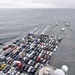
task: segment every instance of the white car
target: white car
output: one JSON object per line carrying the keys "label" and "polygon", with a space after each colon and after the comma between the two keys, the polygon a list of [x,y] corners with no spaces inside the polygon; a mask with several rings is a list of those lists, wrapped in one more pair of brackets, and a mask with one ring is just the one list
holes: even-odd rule
{"label": "white car", "polygon": [[50,52],[49,55],[51,56],[53,53],[54,52]]}
{"label": "white car", "polygon": [[30,66],[28,70],[26,71],[29,72],[30,72],[33,67],[34,66]]}
{"label": "white car", "polygon": [[61,31],[65,31],[65,28],[63,27],[62,26]]}
{"label": "white car", "polygon": [[30,65],[32,61],[31,59],[28,63]]}
{"label": "white car", "polygon": [[41,64],[40,63],[36,63],[38,64],[35,64],[34,68],[39,68],[37,67]]}
{"label": "white car", "polygon": [[58,49],[54,48],[54,52],[56,52],[56,50]]}
{"label": "white car", "polygon": [[69,24],[69,22],[66,22],[65,26],[68,26]]}

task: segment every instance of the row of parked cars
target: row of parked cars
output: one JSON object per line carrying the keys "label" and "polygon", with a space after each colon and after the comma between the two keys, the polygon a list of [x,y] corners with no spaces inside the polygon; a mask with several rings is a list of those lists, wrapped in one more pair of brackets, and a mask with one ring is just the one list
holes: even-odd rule
{"label": "row of parked cars", "polygon": [[54,51],[56,51],[62,39],[59,37],[54,36],[42,35],[29,34],[31,33],[28,34],[22,38],[17,40],[11,44],[4,46],[2,50],[3,50],[0,56],[1,56],[0,59],[0,75],[35,75],[35,72],[39,70],[38,69],[42,68],[44,65],[49,64],[50,64],[50,59]]}

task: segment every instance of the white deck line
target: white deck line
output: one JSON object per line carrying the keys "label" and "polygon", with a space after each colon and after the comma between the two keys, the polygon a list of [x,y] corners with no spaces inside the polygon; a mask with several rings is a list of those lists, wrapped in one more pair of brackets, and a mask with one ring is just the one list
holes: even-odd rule
{"label": "white deck line", "polygon": [[34,30],[30,31],[30,33],[34,33],[37,29],[38,28],[34,28]]}
{"label": "white deck line", "polygon": [[41,34],[41,31],[45,29],[42,29],[46,26],[44,26],[40,28],[40,30],[39,28],[37,32],[34,33],[36,34]]}
{"label": "white deck line", "polygon": [[43,34],[48,30],[49,26],[48,26],[40,33]]}

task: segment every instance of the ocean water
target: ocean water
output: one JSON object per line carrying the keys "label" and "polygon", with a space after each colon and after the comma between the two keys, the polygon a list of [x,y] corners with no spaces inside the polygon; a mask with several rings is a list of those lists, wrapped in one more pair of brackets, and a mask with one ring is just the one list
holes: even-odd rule
{"label": "ocean water", "polygon": [[69,21],[71,25],[73,28],[74,30],[75,28],[75,9],[0,9],[0,43],[4,43],[16,38],[23,35],[24,34],[30,31],[31,30],[33,30],[33,28],[38,27],[47,26],[51,26],[55,25],[56,22],[63,21]]}

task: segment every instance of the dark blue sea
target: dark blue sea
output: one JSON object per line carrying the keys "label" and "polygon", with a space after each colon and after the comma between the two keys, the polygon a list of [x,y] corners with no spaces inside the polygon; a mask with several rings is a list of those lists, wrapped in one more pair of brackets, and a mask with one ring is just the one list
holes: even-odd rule
{"label": "dark blue sea", "polygon": [[56,22],[63,21],[69,21],[73,28],[74,30],[75,28],[75,9],[0,9],[0,43],[4,43],[10,41],[11,41],[11,40],[23,35],[31,30],[33,30],[33,28],[38,27],[47,26],[51,26],[55,25]]}

